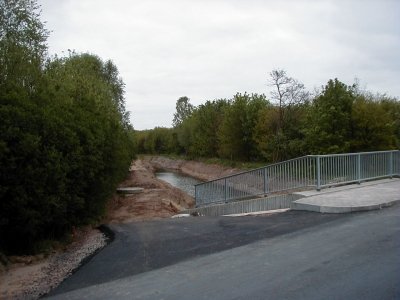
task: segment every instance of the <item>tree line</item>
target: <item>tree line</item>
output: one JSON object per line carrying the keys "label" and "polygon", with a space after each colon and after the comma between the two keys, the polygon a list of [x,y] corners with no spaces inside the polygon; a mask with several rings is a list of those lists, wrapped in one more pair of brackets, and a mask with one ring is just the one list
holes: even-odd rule
{"label": "tree line", "polygon": [[268,83],[273,89],[269,98],[263,94],[238,93],[230,99],[216,99],[194,107],[187,96],[177,100],[172,128],[159,128],[136,132],[137,151],[141,153],[158,154],[179,154],[194,158],[202,157],[209,158],[217,157],[234,161],[252,161],[275,162],[310,154],[347,153],[351,152],[400,149],[400,102],[395,98],[384,95],[374,94],[360,90],[357,84],[347,85],[337,79],[329,80],[321,90],[312,94],[298,81],[288,76],[284,70],[273,70],[269,75]]}
{"label": "tree line", "polygon": [[124,84],[115,65],[110,61],[104,61],[94,54],[79,54],[70,51],[66,57],[48,57],[46,42],[49,34],[40,19],[39,7],[34,0],[6,0],[0,2],[0,223],[0,251],[7,253],[29,253],[42,250],[52,240],[64,238],[74,227],[91,223],[99,219],[104,212],[106,201],[114,191],[117,184],[125,177],[134,154],[133,133],[125,107]]}

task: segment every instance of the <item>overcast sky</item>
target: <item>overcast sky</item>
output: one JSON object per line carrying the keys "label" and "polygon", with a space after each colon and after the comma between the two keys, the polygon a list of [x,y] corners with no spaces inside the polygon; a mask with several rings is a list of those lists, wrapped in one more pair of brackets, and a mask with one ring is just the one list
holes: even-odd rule
{"label": "overcast sky", "polygon": [[117,66],[126,85],[126,105],[131,114],[131,120],[135,129],[149,129],[158,126],[171,127],[176,101],[181,96],[188,96],[194,106],[218,98],[231,98],[236,92],[261,93],[269,94],[270,89],[267,85],[268,74],[273,68],[285,69],[289,75],[304,83],[309,90],[322,87],[330,79],[336,78],[350,85],[356,77],[360,80],[361,87],[374,92],[386,93],[391,96],[400,97],[400,1],[394,0],[232,0],[38,0],[42,7],[42,19],[52,34],[48,41],[50,54],[67,54],[68,49],[96,54],[104,60],[111,59]]}

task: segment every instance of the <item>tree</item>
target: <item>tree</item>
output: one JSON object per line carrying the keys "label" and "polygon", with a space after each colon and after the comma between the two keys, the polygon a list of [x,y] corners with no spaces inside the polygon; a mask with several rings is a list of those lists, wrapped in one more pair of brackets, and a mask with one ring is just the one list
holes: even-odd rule
{"label": "tree", "polygon": [[[44,123],[43,110],[37,103],[36,95],[42,81],[42,69],[47,47],[46,42],[48,33],[40,21],[38,12],[39,8],[35,1],[2,0],[0,4],[0,170],[0,247],[5,248],[18,243],[29,245],[40,235],[38,229],[42,224],[36,207],[42,203],[41,192],[43,188],[43,172],[43,165],[54,163],[58,160],[57,153],[41,151],[42,140],[38,132]],[[42,213],[47,214],[51,209],[45,209]]]}
{"label": "tree", "polygon": [[129,112],[126,111],[125,102],[125,85],[122,79],[119,75],[119,72],[117,67],[111,60],[107,60],[102,67],[102,73],[108,85],[111,92],[112,99],[118,109],[119,115],[120,113],[122,123],[126,129],[132,129],[130,123],[129,116]]}
{"label": "tree", "polygon": [[353,88],[341,82],[337,79],[328,81],[321,94],[315,98],[309,110],[304,131],[308,151],[314,154],[333,153],[341,153],[350,151],[351,147],[352,133],[352,108],[355,98]]}
{"label": "tree", "polygon": [[[131,162],[133,145],[129,129],[123,119],[124,115],[121,111],[121,105],[115,101],[112,85],[106,77],[105,64],[99,57],[89,54],[73,54],[68,57],[52,61],[46,68],[47,93],[42,96],[54,100],[65,110],[71,111],[70,121],[64,123],[74,122],[71,125],[79,140],[79,147],[81,154],[76,164],[77,168],[76,173],[82,176],[75,184],[75,189],[86,195],[83,208],[78,214],[82,219],[87,221],[91,218],[102,213],[105,201],[118,182],[125,176]],[[119,101],[124,101],[123,96]],[[88,170],[85,175],[84,170]]]}
{"label": "tree", "polygon": [[105,202],[115,189],[117,183],[126,176],[133,154],[132,133],[124,117],[126,113],[124,108],[123,83],[115,66],[104,62],[95,55],[71,53],[69,57],[50,59],[46,57],[46,31],[40,21],[36,1],[21,0],[17,1],[8,0],[0,2],[0,32],[1,36],[0,45],[0,169],[0,251],[11,253],[32,253],[44,240],[62,238],[72,227],[90,223],[99,218],[104,211]]}
{"label": "tree", "polygon": [[192,115],[192,124],[193,128],[192,133],[192,142],[189,150],[190,154],[196,157],[214,157],[218,151],[219,144],[218,135],[218,131],[223,120],[225,110],[228,105],[228,101],[224,99],[218,99],[220,100],[208,101],[197,108]]}
{"label": "tree", "polygon": [[307,104],[309,97],[309,92],[306,91],[304,85],[295,79],[288,76],[284,70],[274,70],[270,72],[269,85],[274,88],[271,92],[271,97],[275,104],[273,107],[268,107],[259,112],[258,120],[255,132],[255,139],[257,143],[257,149],[267,161],[275,162],[291,158],[302,153],[302,142],[301,123],[304,112],[304,108]]}
{"label": "tree", "polygon": [[176,111],[174,114],[173,123],[173,127],[177,128],[178,127],[183,123],[183,121],[187,119],[192,113],[194,109],[194,106],[190,103],[190,99],[188,97],[184,96],[179,98],[176,103]]}
{"label": "tree", "polygon": [[141,138],[143,140],[142,153],[155,154],[165,154],[173,152],[171,148],[172,133],[172,129],[160,127],[156,127],[153,129],[140,132]]}
{"label": "tree", "polygon": [[394,129],[395,139],[395,143],[394,148],[399,150],[400,146],[400,103],[399,99],[394,98],[386,96],[387,95],[378,95],[377,97],[379,100],[382,107],[384,111],[386,111],[390,117],[390,122]]}
{"label": "tree", "polygon": [[265,95],[252,94],[252,95],[238,93],[226,108],[224,113],[224,117],[222,121],[218,132],[219,144],[219,149],[218,153],[221,157],[236,160],[253,160],[258,158],[258,153],[255,141],[254,131],[258,118],[258,112],[268,105]]}
{"label": "tree", "polygon": [[34,0],[2,0],[0,3],[0,90],[3,95],[9,93],[23,95],[31,94],[37,87],[41,74],[41,68],[46,58],[47,47],[46,42],[49,34],[40,20],[39,6]]}
{"label": "tree", "polygon": [[284,123],[285,112],[285,108],[289,108],[292,106],[297,105],[303,103],[309,99],[309,93],[305,89],[304,85],[295,79],[291,77],[287,76],[286,71],[280,69],[278,70],[272,70],[270,73],[269,85],[274,88],[271,92],[271,99],[276,101],[279,106],[279,126],[281,129]]}
{"label": "tree", "polygon": [[381,100],[374,99],[373,95],[363,94],[357,95],[352,108],[352,129],[353,131],[351,143],[351,152],[372,151],[394,149],[396,145],[395,124],[394,120],[391,115],[391,110],[386,110]]}

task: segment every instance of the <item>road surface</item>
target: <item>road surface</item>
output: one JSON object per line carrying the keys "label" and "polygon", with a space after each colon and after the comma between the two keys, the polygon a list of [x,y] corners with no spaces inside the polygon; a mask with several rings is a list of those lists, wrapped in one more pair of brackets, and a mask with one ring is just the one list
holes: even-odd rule
{"label": "road surface", "polygon": [[400,204],[383,210],[338,215],[296,211],[292,211],[271,216],[245,217],[236,218],[224,217],[201,217],[186,219],[175,219],[110,226],[115,232],[115,240],[67,280],[50,295],[57,299],[364,299],[400,299]]}

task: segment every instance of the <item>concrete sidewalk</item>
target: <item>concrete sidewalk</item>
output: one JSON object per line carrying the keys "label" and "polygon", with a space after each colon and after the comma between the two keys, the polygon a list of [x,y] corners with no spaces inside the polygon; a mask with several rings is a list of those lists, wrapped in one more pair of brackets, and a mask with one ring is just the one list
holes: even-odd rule
{"label": "concrete sidewalk", "polygon": [[305,197],[291,203],[291,209],[312,211],[324,213],[346,213],[360,211],[365,211],[378,209],[389,206],[397,202],[400,202],[400,178],[394,178],[376,181],[366,182],[359,185],[355,184],[332,188],[324,189],[320,191],[308,191],[293,193]]}

